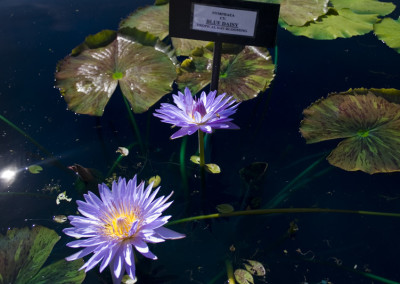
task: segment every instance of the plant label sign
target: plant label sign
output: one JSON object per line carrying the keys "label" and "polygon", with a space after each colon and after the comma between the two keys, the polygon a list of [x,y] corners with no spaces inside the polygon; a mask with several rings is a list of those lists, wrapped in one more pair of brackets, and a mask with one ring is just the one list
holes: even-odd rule
{"label": "plant label sign", "polygon": [[256,23],[258,13],[255,11],[232,9],[212,6],[194,3],[193,6],[192,29],[196,30],[236,35],[254,37]]}
{"label": "plant label sign", "polygon": [[230,0],[170,0],[170,11],[169,18],[170,36],[175,37],[194,39],[198,40],[213,41],[259,46],[271,47],[275,46],[277,24],[279,15],[279,5],[275,4]]}

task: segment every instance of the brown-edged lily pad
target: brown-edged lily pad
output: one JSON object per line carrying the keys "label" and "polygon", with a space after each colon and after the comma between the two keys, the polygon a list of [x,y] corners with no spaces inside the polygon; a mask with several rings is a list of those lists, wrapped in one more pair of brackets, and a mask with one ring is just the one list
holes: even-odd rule
{"label": "brown-edged lily pad", "polygon": [[380,40],[381,40],[385,43],[391,48],[395,49],[399,54],[400,52],[400,16],[399,19],[395,20],[390,18],[385,18],[380,22],[375,24],[374,27],[374,32]]}
{"label": "brown-edged lily pad", "polygon": [[120,24],[120,28],[125,28],[127,27],[132,28],[136,28],[140,30],[145,32],[149,32],[154,35],[158,37],[162,40],[169,35],[169,3],[164,5],[155,5],[139,8],[126,18],[122,20]]}
{"label": "brown-edged lily pad", "polygon": [[123,94],[130,104],[134,112],[141,113],[145,111],[155,103],[164,95],[171,91],[171,87],[176,75],[174,63],[168,48],[159,42],[158,38],[136,29],[125,28],[119,32],[103,31],[93,36],[90,36],[68,56],[58,64],[56,75],[56,85],[68,104],[68,108],[77,113],[101,116],[107,103],[119,83]]}
{"label": "brown-edged lily pad", "polygon": [[[51,252],[55,244],[60,238],[55,231],[41,226],[37,226],[32,229],[26,228],[8,230],[6,236],[0,236],[0,277],[1,283],[82,283],[85,277],[84,271],[78,271],[78,268],[83,265],[83,260],[75,261],[68,264],[64,259],[41,269]],[[55,276],[55,274],[60,274],[61,278]],[[52,275],[52,277],[44,278],[42,277]]]}
{"label": "brown-edged lily pad", "polygon": [[[142,31],[150,33],[162,39],[166,38],[169,33],[169,3],[166,4],[149,6],[142,8],[138,9],[125,19],[121,21],[120,26],[120,30],[127,27],[132,28],[136,28]],[[189,39],[179,38],[171,38],[171,40],[177,55],[181,55],[186,56],[190,55],[191,51],[197,47],[202,47],[206,46],[210,42]]]}
{"label": "brown-edged lily pad", "polygon": [[391,172],[400,171],[400,105],[389,101],[378,95],[384,91],[374,93],[370,91],[361,94],[356,91],[349,91],[344,93],[332,94],[325,99],[319,100],[303,111],[304,119],[301,123],[300,132],[309,144],[327,140],[341,138],[346,138],[331,153],[327,159],[331,164],[348,171],[355,171],[360,170],[371,174],[381,172]]}
{"label": "brown-edged lily pad", "polygon": [[[250,46],[246,46],[238,54],[223,53],[221,57],[221,62],[219,83],[218,90],[219,93],[226,93],[232,96],[238,101],[245,101],[256,97],[261,92],[265,91],[274,77],[274,65],[267,49]],[[182,89],[187,86],[194,94],[209,84],[211,79],[212,53],[204,48],[204,53],[200,56],[192,56],[181,64],[180,73],[177,80],[178,85]]]}

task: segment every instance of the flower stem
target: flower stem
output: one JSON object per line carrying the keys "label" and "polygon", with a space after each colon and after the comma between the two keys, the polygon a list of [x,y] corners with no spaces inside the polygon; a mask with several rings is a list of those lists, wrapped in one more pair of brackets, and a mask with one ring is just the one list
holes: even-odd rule
{"label": "flower stem", "polygon": [[226,281],[225,283],[231,284],[235,284],[235,280],[233,270],[232,262],[230,260],[226,259],[225,262],[226,268],[228,279],[227,283]]}
{"label": "flower stem", "polygon": [[203,215],[185,218],[169,222],[168,225],[172,225],[187,222],[198,220],[217,218],[230,217],[235,216],[256,215],[271,214],[294,213],[341,213],[354,214],[369,215],[380,216],[395,217],[400,218],[400,213],[384,212],[367,211],[357,210],[335,209],[323,208],[280,208],[276,209],[262,209],[252,210],[236,211],[228,213],[216,213],[207,215]]}
{"label": "flower stem", "polygon": [[204,168],[205,164],[205,159],[204,142],[204,135],[202,131],[200,130],[198,130],[198,136],[199,148],[200,166],[202,168]]}
{"label": "flower stem", "polygon": [[49,158],[54,164],[54,165],[63,170],[69,173],[72,171],[68,170],[66,166],[61,163],[56,157],[40,144],[34,139],[26,133],[16,125],[4,117],[5,116],[0,115],[0,120],[1,120],[7,124],[19,133],[21,134],[32,143]]}
{"label": "flower stem", "polygon": [[133,114],[133,111],[124,95],[123,98],[125,105],[127,109],[131,124],[133,126],[135,135],[136,135],[136,138],[140,146],[140,148],[143,154],[145,154],[145,151],[143,143],[141,137],[138,125],[137,124]]}
{"label": "flower stem", "polygon": [[201,191],[202,207],[204,208],[205,203],[206,199],[206,194],[205,189],[206,191],[205,180],[205,156],[204,139],[204,135],[202,131],[200,130],[198,130],[198,136],[199,150],[200,164],[199,162],[200,167],[201,187]]}
{"label": "flower stem", "polygon": [[180,171],[182,180],[182,184],[184,192],[184,197],[187,202],[189,198],[189,190],[187,173],[186,168],[186,156],[187,136],[184,136],[182,140],[180,151]]}

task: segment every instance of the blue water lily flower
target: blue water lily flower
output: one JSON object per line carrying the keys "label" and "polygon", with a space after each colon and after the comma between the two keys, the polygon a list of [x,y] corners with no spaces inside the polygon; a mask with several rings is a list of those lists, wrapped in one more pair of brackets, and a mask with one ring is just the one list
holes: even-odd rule
{"label": "blue water lily flower", "polygon": [[181,128],[170,137],[173,139],[192,134],[199,130],[203,132],[210,133],[215,129],[239,129],[238,126],[231,122],[233,119],[228,117],[235,113],[238,105],[234,98],[225,94],[217,95],[217,91],[212,91],[207,96],[205,92],[202,92],[199,99],[193,98],[189,89],[185,88],[184,94],[178,91],[178,95],[173,95],[173,98],[175,105],[167,103],[162,103],[161,108],[156,110],[155,116],[161,118],[161,121],[167,123],[172,124]]}
{"label": "blue water lily flower", "polygon": [[161,216],[163,212],[171,205],[172,201],[167,203],[172,193],[168,197],[162,196],[155,199],[160,187],[152,191],[153,182],[145,188],[143,181],[138,186],[136,176],[126,183],[125,179],[119,177],[118,184],[114,181],[112,185],[112,191],[104,184],[99,185],[100,198],[90,191],[84,195],[85,201],[77,201],[79,211],[83,216],[68,216],[73,227],[64,229],[63,232],[68,235],[80,239],[68,243],[67,246],[75,248],[84,248],[66,259],[70,261],[81,258],[93,252],[93,256],[80,268],[87,272],[101,262],[100,267],[101,273],[109,264],[114,283],[120,283],[125,271],[131,278],[135,280],[135,261],[133,248],[149,259],[158,259],[149,249],[147,243],[157,243],[162,242],[166,239],[178,239],[186,236],[163,227],[171,216]]}

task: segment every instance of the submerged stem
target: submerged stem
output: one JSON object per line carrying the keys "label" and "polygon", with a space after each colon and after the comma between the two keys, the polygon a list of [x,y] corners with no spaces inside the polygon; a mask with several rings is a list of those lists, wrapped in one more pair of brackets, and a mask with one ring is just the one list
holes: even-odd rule
{"label": "submerged stem", "polygon": [[145,154],[145,150],[143,144],[140,133],[139,128],[134,117],[133,112],[129,104],[129,103],[125,97],[124,95],[123,98],[123,99],[128,112],[129,118],[132,125],[133,126],[137,141],[138,141],[142,153]]}
{"label": "submerged stem", "polygon": [[169,222],[168,225],[176,224],[198,220],[218,218],[237,216],[254,215],[274,214],[291,213],[343,213],[352,214],[369,215],[380,216],[395,217],[400,218],[400,213],[382,212],[369,211],[355,210],[337,209],[321,208],[280,208],[276,209],[262,209],[252,210],[236,211],[228,213],[217,213],[205,215],[195,216],[181,219]]}

